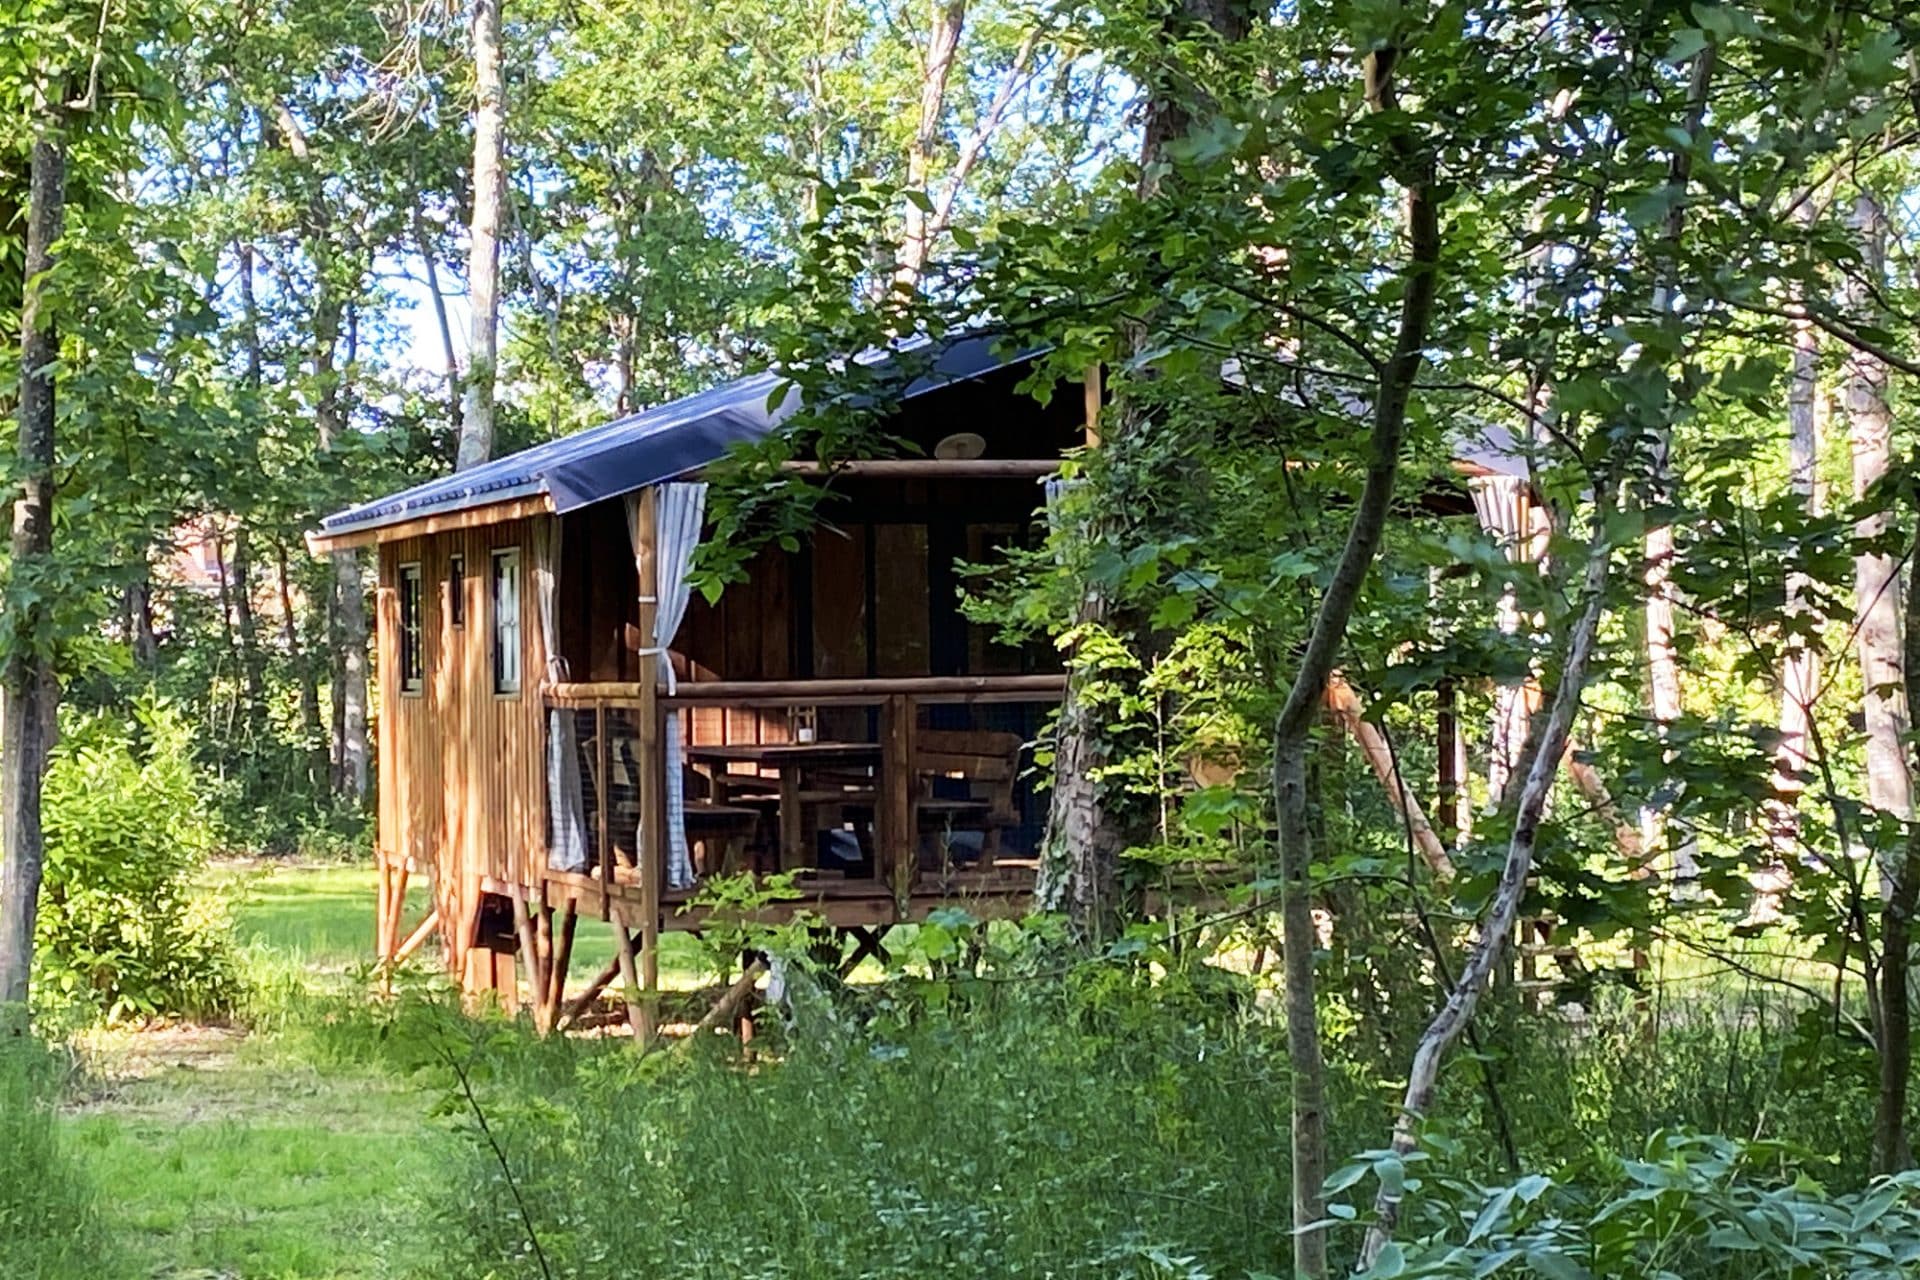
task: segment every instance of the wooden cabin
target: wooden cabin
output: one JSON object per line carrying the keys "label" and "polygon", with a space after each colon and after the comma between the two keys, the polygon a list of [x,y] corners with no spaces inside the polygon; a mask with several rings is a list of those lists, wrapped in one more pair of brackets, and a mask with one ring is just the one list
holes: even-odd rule
{"label": "wooden cabin", "polygon": [[[887,427],[917,444],[922,458],[837,467],[820,528],[798,550],[766,549],[715,605],[688,590],[687,570],[702,529],[703,468],[736,443],[772,432],[798,405],[768,403],[781,380],[754,376],[345,511],[328,519],[310,541],[317,552],[372,545],[377,553],[379,952],[403,958],[436,932],[465,988],[516,1000],[515,954],[526,956],[536,1004],[564,989],[567,943],[578,915],[611,921],[621,948],[631,934],[640,986],[653,986],[659,931],[700,927],[690,903],[705,877],[734,871],[794,872],[802,907],[838,927],[873,931],[958,900],[980,914],[1022,911],[1032,888],[1044,808],[1029,777],[1030,745],[1065,686],[1056,655],[1046,648],[1009,648],[960,614],[954,566],[1044,535],[1034,522],[1063,451],[1085,441],[1086,411],[1079,387],[1043,406],[1016,390],[1031,360],[1002,358],[981,338],[924,353]],[[432,879],[433,913],[410,928],[403,910],[409,878]]]}
{"label": "wooden cabin", "polygon": [[[917,458],[840,466],[816,532],[794,550],[767,549],[715,605],[688,590],[688,567],[703,529],[703,470],[736,443],[770,434],[799,406],[775,375],[753,376],[331,516],[311,540],[316,552],[372,545],[377,550],[379,952],[386,961],[404,958],[435,933],[464,988],[518,1002],[517,955],[538,1016],[551,1026],[560,1016],[575,925],[582,916],[611,923],[620,960],[585,990],[588,999],[620,975],[623,987],[656,990],[660,931],[700,928],[699,882],[717,874],[791,872],[803,896],[777,910],[805,909],[875,945],[884,928],[956,901],[980,917],[1026,910],[1045,811],[1031,776],[1030,746],[1066,683],[1051,648],[1011,649],[959,612],[954,565],[1043,537],[1044,482],[1089,435],[1098,389],[1065,388],[1043,405],[1017,388],[1033,366],[973,337],[916,353],[886,428],[917,445]],[[408,882],[431,878],[433,909],[417,924],[404,918]]]}

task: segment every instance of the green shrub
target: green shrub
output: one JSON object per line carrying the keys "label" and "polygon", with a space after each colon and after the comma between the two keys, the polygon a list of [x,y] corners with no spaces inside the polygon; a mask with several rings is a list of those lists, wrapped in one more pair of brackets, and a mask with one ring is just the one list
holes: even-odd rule
{"label": "green shrub", "polygon": [[91,1188],[61,1149],[55,1108],[61,1077],[61,1062],[38,1042],[24,1037],[0,1035],[0,1273],[13,1280],[77,1280],[102,1274]]}
{"label": "green shrub", "polygon": [[212,838],[191,757],[191,733],[184,719],[165,703],[139,705],[131,721],[97,714],[70,720],[49,764],[44,801],[47,854],[36,943],[36,1003],[41,1012],[122,1020],[165,1014],[204,1016],[225,1012],[237,994],[238,976],[229,905],[197,882]]}
{"label": "green shrub", "polygon": [[1898,1280],[1920,1273],[1920,1172],[1879,1180],[1860,1192],[1832,1196],[1818,1182],[1789,1172],[1805,1154],[1773,1143],[1753,1143],[1684,1132],[1655,1133],[1637,1159],[1602,1154],[1579,1162],[1554,1177],[1535,1175],[1494,1187],[1414,1175],[1429,1168],[1422,1152],[1410,1163],[1377,1151],[1334,1176],[1336,1185],[1365,1170],[1422,1189],[1410,1206],[1414,1225],[1405,1242],[1390,1246],[1367,1276],[1476,1280],[1498,1272],[1560,1280],[1597,1280],[1614,1277],[1684,1277],[1688,1280]]}

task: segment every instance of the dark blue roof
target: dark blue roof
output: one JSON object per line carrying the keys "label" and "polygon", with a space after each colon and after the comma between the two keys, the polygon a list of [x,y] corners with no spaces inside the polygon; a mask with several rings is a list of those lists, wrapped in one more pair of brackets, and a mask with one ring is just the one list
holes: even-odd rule
{"label": "dark blue roof", "polygon": [[[565,512],[675,477],[721,458],[733,444],[766,436],[800,409],[800,393],[777,371],[753,375],[365,503],[323,519],[322,534],[329,538],[519,498],[545,494],[556,512]],[[1007,356],[995,352],[996,339],[975,334],[934,347],[924,339],[905,342],[893,350],[859,359],[876,367],[897,360],[913,357],[913,370],[924,370],[903,389],[902,399],[910,399],[1028,361],[1036,351]]]}

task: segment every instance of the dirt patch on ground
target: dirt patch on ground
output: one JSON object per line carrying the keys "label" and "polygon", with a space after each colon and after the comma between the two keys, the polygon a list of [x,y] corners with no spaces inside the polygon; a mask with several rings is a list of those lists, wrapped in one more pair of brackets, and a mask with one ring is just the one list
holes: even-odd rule
{"label": "dirt patch on ground", "polygon": [[90,1033],[75,1042],[77,1074],[68,1091],[67,1111],[77,1115],[110,1108],[117,1111],[137,1110],[163,1095],[172,1098],[184,1084],[194,1084],[194,1093],[219,1092],[219,1078],[234,1071],[249,1033],[237,1027],[190,1024],[163,1024],[143,1028],[103,1030]]}

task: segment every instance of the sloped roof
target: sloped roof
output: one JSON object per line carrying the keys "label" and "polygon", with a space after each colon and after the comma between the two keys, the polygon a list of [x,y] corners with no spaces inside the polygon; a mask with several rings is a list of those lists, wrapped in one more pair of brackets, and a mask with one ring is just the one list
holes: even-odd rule
{"label": "sloped roof", "polygon": [[[736,443],[764,438],[800,409],[800,393],[777,371],[752,375],[476,466],[328,516],[321,523],[321,536],[330,539],[521,498],[545,496],[553,511],[564,513],[671,478],[720,459]],[[876,367],[911,355],[920,372],[900,394],[906,401],[1031,360],[1039,352],[1028,350],[1009,357],[995,353],[996,339],[976,334],[935,346],[924,339],[905,342],[893,350],[859,358]]]}
{"label": "sloped roof", "polygon": [[[801,395],[779,371],[768,371],[743,378],[382,497],[329,516],[321,521],[321,540],[364,536],[397,524],[528,498],[543,498],[547,508],[560,514],[669,479],[721,459],[733,445],[767,436],[801,408]],[[1027,349],[1010,356],[995,350],[1001,340],[990,334],[974,334],[936,344],[924,339],[910,339],[891,349],[854,358],[883,375],[888,364],[900,362],[900,376],[916,374],[899,395],[904,402],[1032,361],[1046,349]],[[1457,468],[1468,474],[1529,475],[1525,451],[1504,427],[1476,421],[1455,432],[1452,449]],[[1359,418],[1370,409],[1364,400],[1345,392],[1337,398]],[[1226,381],[1245,386],[1237,360],[1221,367]]]}

